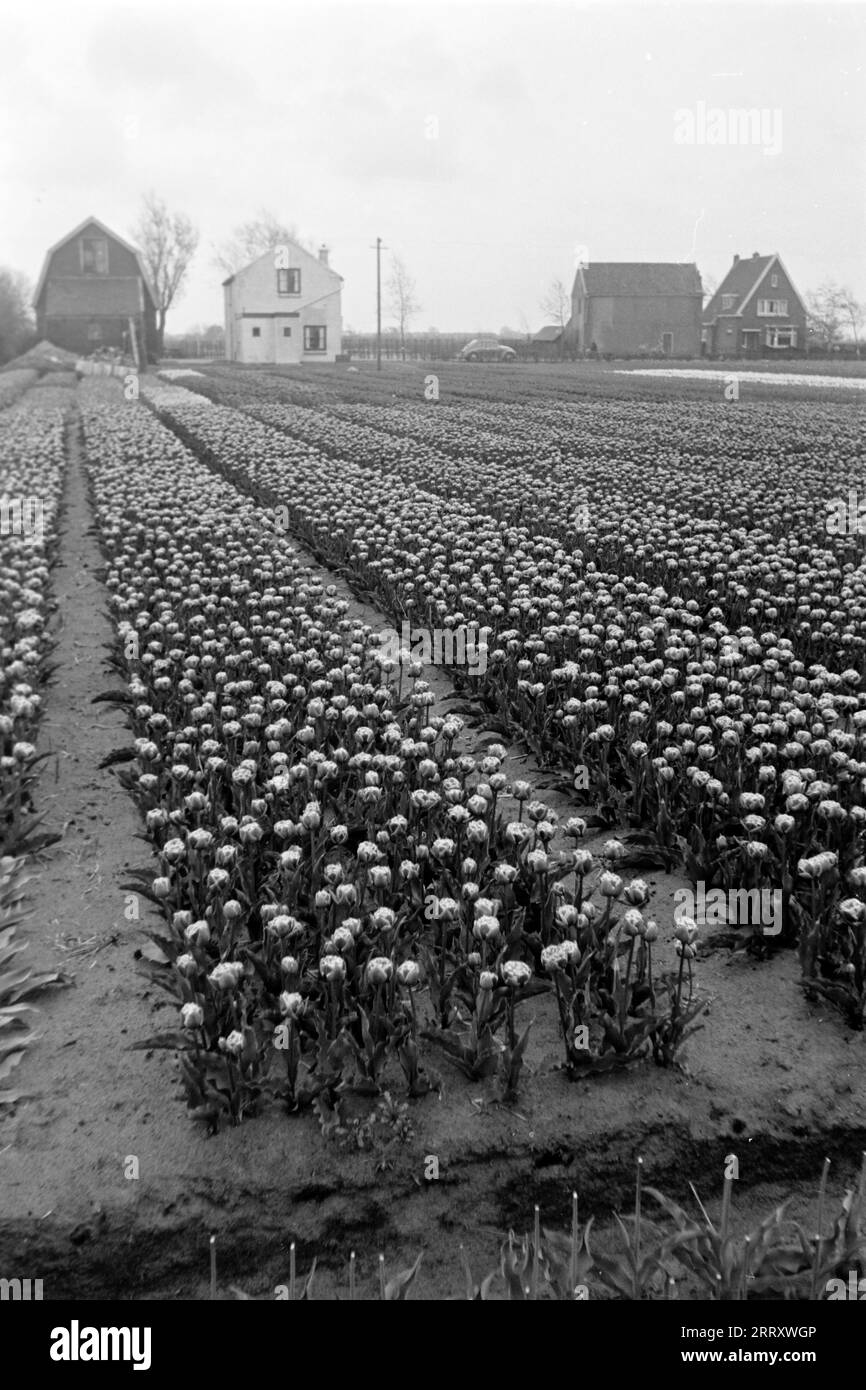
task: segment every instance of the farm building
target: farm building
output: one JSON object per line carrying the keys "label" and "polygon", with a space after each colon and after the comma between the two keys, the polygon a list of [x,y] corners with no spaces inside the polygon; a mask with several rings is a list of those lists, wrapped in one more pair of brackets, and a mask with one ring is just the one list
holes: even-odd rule
{"label": "farm building", "polygon": [[772,356],[780,352],[802,352],[806,346],[806,308],[777,254],[763,256],[755,252],[751,258],[734,257],[732,266],[713,296],[703,314],[702,351],[712,357],[747,357]]}
{"label": "farm building", "polygon": [[269,250],[224,281],[226,359],[246,363],[295,363],[307,361],[333,362],[341,350],[342,327],[341,308],[342,278],[329,265],[327,247],[321,247],[317,257],[291,241]]}
{"label": "farm building", "polygon": [[537,360],[554,359],[562,356],[566,334],[566,329],[559,325],[547,325],[538,330],[532,337],[529,349],[532,356]]}
{"label": "farm building", "polygon": [[695,264],[600,262],[578,267],[572,291],[572,317],[567,332],[578,351],[596,350],[602,355],[625,356],[662,353],[670,357],[686,358],[698,356],[700,351],[702,288],[699,272]]}
{"label": "farm building", "polygon": [[38,335],[60,347],[79,354],[89,354],[102,347],[115,347],[128,352],[141,362],[157,354],[155,297],[138,251],[97,219],[91,216],[48,250],[34,296]]}

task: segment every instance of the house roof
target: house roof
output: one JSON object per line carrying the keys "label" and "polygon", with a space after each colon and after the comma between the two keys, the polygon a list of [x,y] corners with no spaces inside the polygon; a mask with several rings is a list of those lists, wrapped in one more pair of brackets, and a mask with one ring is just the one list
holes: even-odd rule
{"label": "house roof", "polygon": [[126,316],[139,314],[143,307],[139,281],[134,277],[93,276],[84,280],[80,277],[53,277],[48,280],[45,307],[45,316],[60,317]]}
{"label": "house roof", "polygon": [[87,218],[70,232],[65,235],[50,247],[46,254],[40,275],[32,301],[34,306],[38,303],[47,277],[51,260],[56,251],[79,235],[89,226],[94,225],[107,236],[119,243],[134,256],[144,285],[154,306],[158,303],[140,253],[137,249],[95,217],[91,216]]}
{"label": "house roof", "polygon": [[542,342],[551,342],[555,341],[562,336],[563,331],[562,327],[555,325],[552,325],[543,327],[533,335],[533,341]]}
{"label": "house roof", "polygon": [[241,275],[266,257],[272,257],[277,245],[289,245],[293,247],[309,259],[314,261],[337,280],[342,283],[343,279],[330,265],[326,265],[318,256],[310,252],[298,242],[291,238],[285,238],[284,240],[269,248],[226,278],[222,283],[223,288],[232,283],[238,275]]}
{"label": "house roof", "polygon": [[735,260],[704,311],[702,320],[707,324],[712,323],[721,310],[721,295],[735,294],[737,298],[736,308],[725,313],[739,315],[745,302],[775,259],[774,255],[763,256],[756,255]]}
{"label": "house roof", "polygon": [[579,268],[577,278],[582,276],[587,296],[604,297],[692,296],[702,295],[702,286],[697,266],[692,263],[660,263],[596,262]]}

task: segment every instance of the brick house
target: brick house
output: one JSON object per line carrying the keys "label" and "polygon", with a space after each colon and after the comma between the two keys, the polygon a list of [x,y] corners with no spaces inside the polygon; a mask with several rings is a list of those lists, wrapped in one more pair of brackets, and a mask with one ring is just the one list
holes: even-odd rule
{"label": "brick house", "polygon": [[96,218],[90,217],[48,249],[33,299],[39,336],[69,351],[85,355],[103,347],[114,347],[128,352],[138,360],[156,356],[157,346],[155,297],[139,252]]}
{"label": "brick house", "polygon": [[322,245],[317,257],[291,240],[267,251],[223,282],[225,302],[226,359],[246,363],[334,362],[342,350],[341,277],[329,266],[328,249]]}
{"label": "brick house", "polygon": [[572,291],[572,315],[567,334],[578,351],[590,351],[595,347],[599,354],[621,357],[656,353],[679,358],[697,357],[700,351],[702,287],[697,265],[688,263],[598,263],[578,267]]}
{"label": "brick house", "polygon": [[706,355],[716,357],[768,357],[780,354],[800,354],[806,349],[806,308],[777,253],[764,256],[754,253],[751,258],[734,257],[732,266],[703,312],[702,350]]}

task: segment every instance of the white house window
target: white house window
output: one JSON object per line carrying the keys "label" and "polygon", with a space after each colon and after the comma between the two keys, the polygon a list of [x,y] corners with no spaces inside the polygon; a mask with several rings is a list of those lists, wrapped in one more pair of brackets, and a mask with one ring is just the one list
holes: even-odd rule
{"label": "white house window", "polygon": [[797,348],[797,328],[774,328],[768,327],[766,331],[766,346],[773,348]]}
{"label": "white house window", "polygon": [[107,240],[103,238],[81,238],[81,268],[83,274],[108,274],[108,247]]}
{"label": "white house window", "polygon": [[787,299],[759,299],[757,305],[757,315],[760,317],[786,317],[788,313],[788,303]]}
{"label": "white house window", "polygon": [[778,274],[771,274],[771,288],[775,289],[778,288],[778,284],[779,280]]}
{"label": "white house window", "polygon": [[738,296],[734,294],[723,294],[721,301],[721,308],[723,312],[733,310],[736,305]]}
{"label": "white house window", "polygon": [[327,350],[326,345],[327,331],[325,326],[305,326],[304,331],[304,350],[310,352],[323,352]]}
{"label": "white house window", "polygon": [[252,337],[257,338],[261,336],[261,329],[257,326],[252,326]]}
{"label": "white house window", "polygon": [[94,343],[101,343],[102,339],[102,332],[100,323],[92,320],[88,325],[87,333],[88,341]]}
{"label": "white house window", "polygon": [[277,292],[281,295],[299,295],[301,291],[301,274],[300,269],[294,268],[277,269]]}
{"label": "white house window", "polygon": [[291,327],[283,327],[282,333],[284,338],[291,338]]}

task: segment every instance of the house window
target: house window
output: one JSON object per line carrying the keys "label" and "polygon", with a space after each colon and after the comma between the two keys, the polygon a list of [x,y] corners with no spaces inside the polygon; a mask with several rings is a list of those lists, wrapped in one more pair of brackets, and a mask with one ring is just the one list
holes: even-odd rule
{"label": "house window", "polygon": [[797,348],[797,329],[792,327],[780,328],[766,328],[766,346],[773,348]]}
{"label": "house window", "polygon": [[261,329],[257,326],[252,326],[252,337],[257,338],[261,336]]}
{"label": "house window", "polygon": [[283,327],[282,333],[284,338],[291,338],[291,327]]}
{"label": "house window", "polygon": [[777,274],[773,274],[771,277],[771,288],[778,289],[778,282],[779,278]]}
{"label": "house window", "polygon": [[300,269],[277,269],[277,292],[281,295],[299,295],[301,291],[301,274]]}
{"label": "house window", "polygon": [[723,294],[721,301],[721,306],[722,312],[733,310],[736,305],[738,296],[734,294]]}
{"label": "house window", "polygon": [[108,247],[107,240],[103,238],[81,238],[81,266],[83,274],[108,274]]}
{"label": "house window", "polygon": [[757,315],[760,317],[786,317],[788,313],[788,303],[787,299],[759,299],[757,305]]}
{"label": "house window", "polygon": [[92,320],[88,325],[87,333],[88,341],[97,344],[101,343],[102,339],[102,332],[101,323]]}
{"label": "house window", "polygon": [[305,326],[304,331],[304,350],[308,352],[322,352],[326,351],[326,341],[327,331],[325,326]]}

